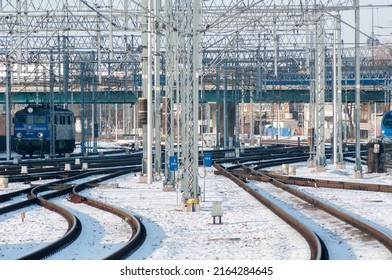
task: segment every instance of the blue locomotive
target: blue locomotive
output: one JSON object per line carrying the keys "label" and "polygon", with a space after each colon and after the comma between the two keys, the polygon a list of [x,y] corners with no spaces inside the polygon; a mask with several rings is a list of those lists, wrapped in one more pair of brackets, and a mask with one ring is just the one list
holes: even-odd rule
{"label": "blue locomotive", "polygon": [[381,134],[384,142],[392,142],[392,110],[389,111],[385,112],[382,118],[381,125]]}
{"label": "blue locomotive", "polygon": [[[54,139],[55,148],[54,150],[56,154],[72,153],[75,148],[75,120],[73,112],[58,106],[54,106],[51,113],[51,107],[46,105],[29,105],[21,110],[16,112],[13,119],[13,126],[14,130],[13,135],[14,151],[22,156],[38,154],[42,157],[45,154],[50,154],[51,139]],[[55,134],[51,135],[52,126]],[[51,115],[55,119],[51,121]]]}

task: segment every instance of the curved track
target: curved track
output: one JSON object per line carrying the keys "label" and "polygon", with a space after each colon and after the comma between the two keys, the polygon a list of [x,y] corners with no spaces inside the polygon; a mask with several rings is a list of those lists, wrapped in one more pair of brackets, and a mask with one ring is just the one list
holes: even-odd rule
{"label": "curved track", "polygon": [[[315,184],[319,186],[336,188],[338,186],[344,189],[379,191],[385,191],[390,192],[390,186],[375,185],[369,184],[347,183],[333,181],[312,179],[300,178],[296,181],[296,177],[290,177],[278,175],[271,175],[267,172],[262,172],[254,170],[242,165],[242,169],[240,170],[231,167],[232,175],[230,175],[231,179],[235,176],[236,180],[242,188],[244,188],[258,196],[260,195],[257,191],[245,183],[248,180],[260,181],[269,183],[297,197],[335,217],[356,228],[367,235],[381,243],[392,253],[392,239],[388,234],[380,230],[372,224],[362,219],[328,203],[322,201],[301,191],[287,185],[288,184],[300,184],[314,186]],[[213,165],[221,172],[225,172],[226,177],[228,171],[222,171],[221,167],[217,165]],[[311,244],[311,250],[314,250],[314,245]],[[269,208],[270,202],[269,200],[268,204],[264,202]]]}
{"label": "curved track", "polygon": [[[311,259],[328,259],[328,252],[323,242],[316,233],[297,218],[293,217],[286,211],[263,196],[251,186],[246,184],[247,180],[260,180],[278,185],[283,189],[282,185],[287,184],[310,186],[330,187],[348,189],[364,189],[383,192],[391,192],[391,187],[383,185],[374,186],[370,184],[364,185],[336,182],[334,186],[326,180],[322,181],[313,179],[277,175],[270,172],[256,171],[264,167],[292,162],[306,161],[309,157],[306,146],[279,146],[275,148],[268,148],[262,147],[241,151],[237,157],[233,156],[235,150],[219,150],[211,151],[216,168],[220,168],[220,172],[237,183],[278,215],[289,224],[295,227],[297,231],[303,234],[310,247]],[[22,202],[20,207],[33,204],[38,204],[57,212],[63,211],[48,201],[56,196],[70,194],[70,202],[83,203],[109,212],[118,216],[132,228],[132,233],[143,236],[145,230],[138,219],[130,216],[123,211],[80,194],[83,189],[96,187],[99,182],[118,175],[111,175],[86,183],[81,184],[76,187],[68,184],[79,177],[90,176],[96,172],[101,174],[112,172],[129,167],[122,167],[109,169],[108,166],[113,167],[114,163],[107,157],[98,156],[94,161],[89,161],[91,169],[88,171],[82,170],[80,165],[72,164],[72,171],[64,171],[63,160],[59,163],[53,162],[44,168],[42,168],[43,163],[34,163],[31,174],[16,176],[18,181],[28,181],[32,178],[60,178],[66,178],[54,183],[49,183],[35,188],[31,187],[17,192],[0,196],[0,203],[10,201],[14,197],[29,194],[29,200]],[[57,241],[59,245],[52,244],[42,251],[22,257],[24,259],[36,259],[45,258],[69,244],[76,239],[83,228],[77,218],[65,210],[61,215],[68,220],[68,228],[66,241]],[[130,237],[124,247],[108,255],[103,259],[119,259],[123,258],[141,244],[143,238]],[[121,166],[134,166],[134,171],[140,170],[141,160],[140,153],[131,157],[128,155],[117,157],[113,160]],[[218,163],[234,163],[242,162],[240,171],[237,166],[223,169]],[[19,206],[15,203],[0,208],[0,214]],[[382,232],[377,239],[382,241],[386,246],[390,246],[390,237],[382,237]],[[40,196],[37,194],[51,190],[51,194],[45,193]],[[245,164],[254,168],[246,167]],[[13,168],[9,168],[5,173]],[[202,157],[199,158],[202,163]]]}
{"label": "curved track", "polygon": [[[49,201],[54,198],[70,194],[70,200],[74,202],[83,202],[100,210],[109,212],[116,215],[130,227],[133,235],[119,248],[109,254],[103,259],[121,259],[135,251],[143,242],[146,234],[143,224],[135,217],[122,210],[107,204],[79,195],[78,192],[86,188],[96,187],[101,182],[132,172],[138,171],[140,167],[132,168],[120,168],[103,171],[90,171],[83,174],[65,179],[59,182],[45,184],[35,187],[28,188],[21,193],[29,192],[27,200],[11,204],[4,207],[0,208],[0,213],[3,214],[22,209],[27,206],[37,204],[61,215],[67,221],[68,227],[65,233],[61,238],[33,252],[18,258],[27,260],[42,259],[52,255],[66,247],[77,239],[83,228],[83,226],[79,219],[68,210]],[[69,182],[86,177],[104,173],[111,173],[103,177],[86,182],[77,186],[69,185],[64,185],[65,182]],[[6,201],[17,195],[20,195],[20,191],[3,195],[1,200]]]}
{"label": "curved track", "polygon": [[310,229],[298,220],[276,204],[247,185],[246,182],[237,175],[235,175],[231,172],[219,165],[215,163],[214,166],[217,170],[234,182],[249,193],[255,198],[263,204],[289,224],[303,236],[307,241],[309,245],[310,249],[310,259],[315,260],[328,259],[328,253],[322,245],[322,242],[316,234]]}

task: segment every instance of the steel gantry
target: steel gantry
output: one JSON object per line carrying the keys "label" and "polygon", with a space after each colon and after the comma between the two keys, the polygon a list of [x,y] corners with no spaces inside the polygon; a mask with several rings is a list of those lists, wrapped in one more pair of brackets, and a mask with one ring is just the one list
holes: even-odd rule
{"label": "steel gantry", "polygon": [[336,19],[336,28],[334,31],[333,61],[333,102],[334,107],[333,108],[334,119],[333,124],[333,158],[334,164],[336,168],[344,168],[343,151],[343,129],[342,125],[343,121],[342,114],[342,56],[341,29],[341,18],[339,14]]}
{"label": "steel gantry", "polygon": [[179,99],[181,122],[180,126],[181,136],[179,157],[184,168],[181,181],[181,189],[183,193],[182,201],[185,205],[198,204],[198,198],[200,194],[200,190],[198,184],[198,100],[199,85],[200,65],[200,37],[201,35],[199,26],[200,22],[201,10],[200,1],[179,0],[175,2],[176,24],[178,32],[178,70],[179,72],[177,84],[177,92]]}
{"label": "steel gantry", "polygon": [[[169,163],[171,157],[174,157],[175,149],[174,134],[175,130],[174,119],[174,99],[175,83],[178,79],[177,63],[178,45],[177,46],[178,36],[177,30],[175,27],[175,7],[173,1],[165,1],[165,17],[167,24],[165,30],[166,49],[165,56],[166,64],[165,73],[166,79],[164,103],[164,116],[165,152],[165,163]],[[175,171],[166,165],[164,174],[165,176],[164,185],[168,187],[175,185]]]}
{"label": "steel gantry", "polygon": [[325,104],[325,36],[324,15],[322,14],[317,15],[315,32],[316,36],[315,81],[315,147],[316,151],[315,160],[315,165],[316,169],[321,169],[325,168],[326,164],[325,147]]}

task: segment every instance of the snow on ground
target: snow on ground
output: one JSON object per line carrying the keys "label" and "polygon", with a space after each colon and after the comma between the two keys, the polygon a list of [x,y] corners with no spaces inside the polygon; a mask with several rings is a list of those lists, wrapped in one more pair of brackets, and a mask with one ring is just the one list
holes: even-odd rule
{"label": "snow on ground", "polygon": [[[118,188],[101,187],[84,191],[83,194],[124,209],[142,218],[148,233],[145,245],[127,259],[134,260],[264,260],[306,260],[310,258],[306,241],[294,230],[236,185],[224,177],[213,174],[215,168],[200,168],[199,182],[203,195],[199,212],[183,212],[180,205],[181,193],[176,191],[163,191],[163,181],[159,180],[150,185],[141,183],[138,174],[126,175],[109,182],[118,184]],[[0,259],[6,260],[18,258],[24,250],[32,250],[58,237],[66,228],[65,221],[56,214],[38,208],[27,208],[25,221],[22,222],[19,212],[0,216]],[[331,200],[342,207],[375,222],[392,236],[392,193],[382,193],[356,192],[316,188],[305,188],[310,192],[323,198]],[[77,244],[83,254],[78,256],[82,259],[98,259],[107,253],[107,249],[121,242],[121,236],[126,230],[113,230],[113,223],[108,223],[107,219],[115,220],[111,215],[95,215],[88,219],[90,209],[77,205],[72,205],[65,198],[60,202],[72,211],[83,214],[84,219],[94,220],[91,224],[100,222],[99,231],[86,229],[91,241],[96,238],[94,252],[89,251],[90,242],[84,242],[82,238]],[[348,163],[346,169],[336,170],[329,164],[325,172],[316,172],[306,167],[306,163],[296,165],[297,176],[305,176],[350,181],[374,182],[392,184],[392,174],[364,174],[364,179],[353,179],[353,166]],[[213,201],[221,201],[223,213],[222,224],[214,224],[211,213]],[[0,193],[27,186],[10,182],[8,189],[0,189]],[[51,259],[68,259],[67,256],[59,254]]]}
{"label": "snow on ground", "polygon": [[[147,242],[152,247],[137,252],[130,259],[271,259],[309,259],[306,241],[285,223],[275,216],[270,214],[268,209],[263,207],[248,194],[226,178],[213,175],[214,168],[208,168],[205,180],[205,201],[201,201],[199,212],[183,212],[180,203],[180,193],[162,191],[162,182],[156,182],[149,186],[138,182],[138,176],[133,179],[119,180],[119,189],[93,189],[91,192],[94,197],[129,210],[142,217],[149,234]],[[223,211],[222,224],[213,224],[213,219],[211,215],[213,201],[221,201]],[[204,179],[200,179],[200,185],[204,186]]]}
{"label": "snow on ground", "polygon": [[[2,215],[0,215],[0,260],[9,259],[15,259],[24,255],[33,248],[38,249],[59,238],[67,231],[67,224],[64,218],[56,213],[48,210],[42,207],[35,207],[31,206],[24,209],[23,212],[13,212]],[[22,221],[21,214],[24,212],[26,216],[24,221]],[[0,189],[0,194],[4,191]]]}
{"label": "snow on ground", "polygon": [[[206,186],[205,201],[201,202],[200,212],[183,212],[180,204],[181,194],[177,192],[167,192],[162,190],[162,181],[157,181],[150,185],[139,183],[139,176],[125,176],[114,181],[119,184],[118,188],[99,188],[83,191],[84,196],[88,193],[94,198],[123,208],[133,214],[140,216],[146,226],[148,235],[145,246],[133,255],[129,259],[226,259],[310,259],[306,241],[288,225],[275,216],[270,214],[268,209],[263,207],[244,191],[223,177],[218,177],[213,174],[214,168],[208,168],[206,179],[201,179],[200,183]],[[1,250],[5,252],[0,259],[11,259],[20,254],[20,247],[27,248],[23,244],[26,239],[9,230],[10,226],[22,226],[34,232],[49,227],[53,224],[62,224],[59,218],[46,215],[46,222],[45,227],[41,224],[35,224],[36,219],[35,212],[26,210],[26,218],[23,223],[19,217],[20,213],[12,213],[12,219],[4,219],[0,222]],[[222,224],[213,224],[211,213],[213,201],[222,201],[222,207],[223,211]],[[101,240],[101,249],[106,251],[108,239],[104,240],[97,232],[92,232],[87,228],[91,240],[95,234]],[[83,241],[77,244],[81,251],[88,252],[88,243]],[[102,254],[95,251],[89,256],[83,255],[83,259],[95,259]],[[41,233],[49,238],[52,233],[46,230]],[[68,259],[63,254],[59,254],[58,259]],[[65,198],[62,204],[67,204],[70,209],[69,203]],[[104,217],[93,217],[95,221]],[[111,234],[113,239],[119,238]],[[52,232],[58,237],[58,233]]]}

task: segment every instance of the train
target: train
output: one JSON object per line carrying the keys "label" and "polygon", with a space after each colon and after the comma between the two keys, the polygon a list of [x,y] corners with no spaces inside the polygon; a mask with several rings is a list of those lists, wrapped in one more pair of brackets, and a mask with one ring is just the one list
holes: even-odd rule
{"label": "train", "polygon": [[[54,152],[59,155],[73,152],[75,148],[75,137],[76,133],[75,128],[75,117],[73,112],[60,106],[53,106],[53,111],[49,105],[41,104],[36,104],[32,105],[29,105],[15,113],[13,119],[13,148],[16,153],[24,157],[27,155],[32,156],[36,154],[42,157],[46,154],[50,154],[51,150],[51,139],[54,139]],[[52,136],[51,132],[54,127],[54,132]],[[51,120],[51,115],[55,119]]]}
{"label": "train", "polygon": [[390,111],[386,111],[383,116],[381,122],[381,131],[382,141],[387,143],[390,142],[392,143],[392,110],[388,110]]}

